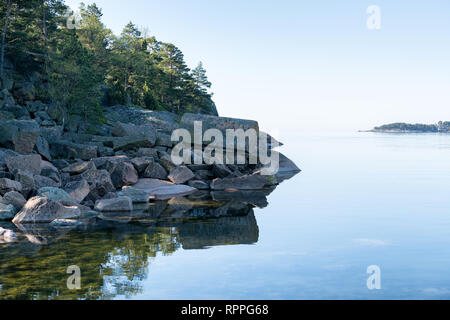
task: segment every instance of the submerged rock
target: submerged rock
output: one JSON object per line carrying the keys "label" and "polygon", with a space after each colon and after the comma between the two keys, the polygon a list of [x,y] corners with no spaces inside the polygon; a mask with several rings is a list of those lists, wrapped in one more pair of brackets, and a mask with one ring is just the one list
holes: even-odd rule
{"label": "submerged rock", "polygon": [[95,210],[102,212],[130,212],[133,210],[132,201],[130,197],[123,196],[118,198],[110,199],[98,200],[95,205]]}
{"label": "submerged rock", "polygon": [[9,243],[14,242],[18,240],[17,234],[13,231],[8,229],[5,229],[0,227],[0,243]]}
{"label": "submerged rock", "polygon": [[275,181],[273,176],[268,176],[260,175],[254,174],[256,175],[249,175],[238,177],[233,178],[217,179],[213,180],[211,184],[211,189],[216,190],[225,190],[229,189],[244,190],[258,190],[263,189],[265,186],[272,185],[277,182]]}

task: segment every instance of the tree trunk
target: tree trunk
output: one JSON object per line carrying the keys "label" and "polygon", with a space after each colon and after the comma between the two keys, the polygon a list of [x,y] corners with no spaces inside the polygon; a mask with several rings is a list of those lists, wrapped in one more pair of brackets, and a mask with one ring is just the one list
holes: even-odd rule
{"label": "tree trunk", "polygon": [[42,30],[43,28],[44,46],[44,56],[45,54],[44,61],[44,73],[47,78],[48,78],[49,59],[48,44],[48,35],[46,21],[46,13],[45,0],[43,0],[42,7],[43,5],[43,18],[42,16],[43,21]]}
{"label": "tree trunk", "polygon": [[5,46],[6,34],[8,26],[10,16],[12,7],[12,0],[6,0],[7,8],[6,16],[5,17],[5,21],[2,33],[1,43],[0,62],[0,76],[3,76],[4,66]]}

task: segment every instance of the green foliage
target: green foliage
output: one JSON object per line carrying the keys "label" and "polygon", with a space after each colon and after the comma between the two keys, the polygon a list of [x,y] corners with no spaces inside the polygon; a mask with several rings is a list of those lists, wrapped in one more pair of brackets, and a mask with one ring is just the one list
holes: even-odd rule
{"label": "green foliage", "polygon": [[7,28],[1,31],[5,39],[1,48],[5,53],[5,57],[11,61],[22,78],[30,79],[32,74],[39,74],[34,80],[38,99],[56,105],[56,111],[61,117],[61,121],[68,121],[71,114],[83,117],[86,126],[90,123],[103,123],[102,105],[133,105],[154,110],[165,110],[178,113],[193,112],[198,113],[217,114],[210,90],[211,84],[206,77],[206,72],[201,62],[192,72],[186,65],[182,51],[171,43],[162,42],[142,31],[130,21],[119,36],[115,36],[102,22],[102,11],[95,4],[89,5],[81,4],[80,9],[82,19],[80,29],[67,29],[67,9],[64,0],[8,0],[0,2],[0,12],[7,12],[8,4],[11,10],[8,17],[2,14],[0,18],[0,25]]}

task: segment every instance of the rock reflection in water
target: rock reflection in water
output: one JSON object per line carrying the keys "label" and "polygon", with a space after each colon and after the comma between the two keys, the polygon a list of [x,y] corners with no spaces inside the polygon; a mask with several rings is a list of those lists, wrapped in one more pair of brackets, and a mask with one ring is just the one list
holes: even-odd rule
{"label": "rock reflection in water", "polygon": [[[142,282],[151,270],[151,262],[158,254],[169,255],[179,249],[203,249],[214,246],[245,244],[255,244],[258,240],[259,231],[253,209],[258,202],[264,204],[261,193],[254,200],[247,196],[247,201],[231,201],[224,192],[211,198],[199,193],[190,197],[160,201],[143,206],[137,206],[132,214],[103,214],[99,216],[87,216],[80,225],[66,226],[34,225],[24,225],[19,228],[11,224],[1,224],[2,227],[12,229],[19,235],[19,241],[8,245],[0,245],[0,299],[110,299],[119,296],[131,297],[143,291]],[[81,269],[81,290],[67,290],[66,282],[70,274],[66,274],[67,266],[76,265]]]}

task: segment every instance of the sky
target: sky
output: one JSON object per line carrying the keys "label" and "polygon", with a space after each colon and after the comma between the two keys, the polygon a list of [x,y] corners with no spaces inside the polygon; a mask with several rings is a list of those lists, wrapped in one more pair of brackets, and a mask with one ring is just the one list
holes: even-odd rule
{"label": "sky", "polygon": [[[398,0],[345,0],[341,1],[329,0],[306,1],[292,0],[231,0],[223,1],[213,0],[102,0],[92,1],[84,0],[86,4],[94,2],[103,10],[103,22],[118,35],[129,21],[146,28],[159,40],[174,43],[183,51],[187,63],[192,68],[202,61],[213,84],[212,90],[220,115],[258,120],[261,127],[271,132],[352,131],[369,129],[377,125],[394,122],[433,123],[442,120],[450,120],[450,2],[446,0],[412,1]],[[366,11],[372,4],[380,8],[380,29],[368,29],[367,20],[374,17]],[[80,1],[68,0],[67,4],[73,9],[77,8]]]}

